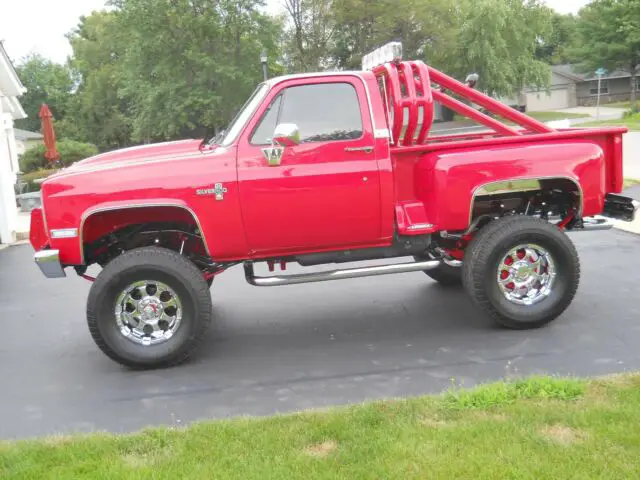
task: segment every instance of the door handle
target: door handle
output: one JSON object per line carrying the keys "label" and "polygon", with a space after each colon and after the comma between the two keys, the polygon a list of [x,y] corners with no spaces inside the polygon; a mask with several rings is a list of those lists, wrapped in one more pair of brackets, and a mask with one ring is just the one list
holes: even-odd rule
{"label": "door handle", "polygon": [[345,152],[359,152],[372,153],[375,147],[371,146],[366,146],[364,147],[348,147],[344,148]]}

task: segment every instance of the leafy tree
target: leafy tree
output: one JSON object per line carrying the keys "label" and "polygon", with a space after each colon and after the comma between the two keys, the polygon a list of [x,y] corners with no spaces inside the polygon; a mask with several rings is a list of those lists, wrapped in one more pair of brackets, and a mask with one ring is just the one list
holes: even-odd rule
{"label": "leafy tree", "polygon": [[434,65],[438,62],[438,52],[449,48],[449,40],[455,30],[455,16],[456,4],[447,0],[335,0],[333,14],[337,24],[334,55],[338,66],[345,69],[360,68],[362,56],[381,45],[393,40],[402,41],[404,57],[410,59],[426,58],[428,62]]}
{"label": "leafy tree", "polygon": [[631,75],[631,93],[630,98],[633,111],[637,111],[636,96],[636,78],[640,71],[640,0],[595,0],[579,11],[578,30],[580,34],[580,48],[576,49],[575,54],[580,60],[580,66],[585,71],[592,71],[600,67],[604,67],[611,71],[618,69],[627,72]]}
{"label": "leafy tree", "polygon": [[526,86],[547,87],[550,80],[550,69],[546,63],[535,58],[535,53],[539,39],[548,35],[550,28],[550,10],[538,0],[463,0],[453,12],[458,27],[454,40],[440,52],[440,64],[446,66],[448,72],[460,79],[473,72],[479,74],[478,88],[493,96],[510,96],[518,93]]}
{"label": "leafy tree", "polygon": [[[59,162],[61,166],[68,166],[75,162],[97,154],[98,150],[96,146],[92,144],[79,142],[67,139],[64,139],[56,143],[56,148],[60,154],[60,158]],[[20,157],[20,168],[23,173],[27,173],[53,166],[45,157],[45,146],[40,144],[27,149]]]}
{"label": "leafy tree", "polygon": [[[262,67],[259,60],[260,52],[265,48],[271,59],[279,57],[277,41],[282,26],[261,12],[262,2],[255,0],[113,0],[116,11],[118,36],[127,45],[122,54],[119,96],[129,100],[132,117],[133,139],[137,141],[151,141],[203,135],[205,129],[216,130],[227,125],[238,109],[262,79]],[[278,72],[277,64],[270,62],[271,74]]]}
{"label": "leafy tree", "polygon": [[553,65],[571,63],[572,59],[571,51],[579,44],[579,36],[577,28],[577,17],[571,14],[565,15],[553,12],[551,19],[551,29],[547,36],[540,38],[536,50],[535,55],[536,59],[540,60]]}
{"label": "leafy tree", "polygon": [[122,55],[126,45],[116,23],[116,16],[115,12],[97,11],[86,17],[81,17],[78,26],[67,36],[73,49],[73,55],[70,64],[80,80],[79,86],[69,105],[70,114],[57,126],[64,136],[82,140],[89,140],[103,149],[108,149],[126,146],[131,142],[132,120],[130,114],[129,99],[121,95],[123,84],[123,68]]}
{"label": "leafy tree", "polygon": [[66,66],[55,63],[39,55],[34,54],[26,57],[16,68],[17,74],[28,91],[19,99],[28,117],[17,121],[15,126],[26,130],[40,132],[41,125],[38,113],[42,104],[47,103],[57,121],[63,119],[66,113],[73,87],[73,79],[70,71]]}
{"label": "leafy tree", "polygon": [[288,16],[289,24],[284,36],[284,53],[288,70],[294,72],[317,71],[332,68],[334,63],[332,53],[337,26],[333,14],[333,2],[326,0],[284,0],[284,6]]}

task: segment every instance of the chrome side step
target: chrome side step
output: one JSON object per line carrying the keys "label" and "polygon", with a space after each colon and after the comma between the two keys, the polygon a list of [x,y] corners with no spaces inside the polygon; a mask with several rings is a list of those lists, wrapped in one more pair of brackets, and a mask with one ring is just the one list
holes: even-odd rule
{"label": "chrome side step", "polygon": [[610,219],[601,217],[597,218],[587,218],[583,219],[583,224],[582,228],[577,228],[566,231],[570,232],[584,232],[593,231],[608,230],[614,228],[614,222]]}
{"label": "chrome side step", "polygon": [[355,278],[400,273],[405,273],[417,271],[433,269],[437,267],[441,264],[441,260],[432,260],[428,261],[363,267],[302,274],[295,274],[283,276],[256,277],[254,271],[253,262],[244,262],[245,277],[248,283],[255,286],[277,286],[317,282],[341,279]]}

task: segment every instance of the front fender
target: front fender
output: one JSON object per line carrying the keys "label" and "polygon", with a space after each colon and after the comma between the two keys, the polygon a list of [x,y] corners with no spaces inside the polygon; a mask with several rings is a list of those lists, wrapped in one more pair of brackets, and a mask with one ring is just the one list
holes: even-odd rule
{"label": "front fender", "polygon": [[[605,195],[605,157],[603,149],[597,144],[586,140],[572,140],[541,143],[495,146],[484,149],[458,149],[454,151],[444,151],[427,154],[418,162],[416,175],[418,196],[424,203],[428,218],[439,230],[462,231],[470,226],[474,197],[489,185],[510,180],[539,180],[557,178],[568,179],[576,184],[581,194],[581,212],[584,217],[602,212]],[[513,192],[520,188],[532,188],[531,182],[521,182],[511,187]]]}

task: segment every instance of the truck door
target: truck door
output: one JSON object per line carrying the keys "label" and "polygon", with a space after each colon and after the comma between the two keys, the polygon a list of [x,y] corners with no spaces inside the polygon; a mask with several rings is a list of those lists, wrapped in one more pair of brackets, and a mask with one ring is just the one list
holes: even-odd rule
{"label": "truck door", "polygon": [[[280,254],[375,245],[381,242],[381,214],[380,183],[368,95],[360,77],[345,75],[292,80],[278,83],[265,99],[239,140],[237,162],[240,198],[244,224],[250,249],[257,255]],[[299,143],[273,149],[271,139],[277,126],[283,124],[296,125],[299,133]]]}

